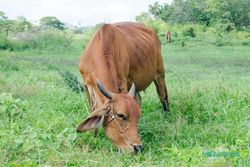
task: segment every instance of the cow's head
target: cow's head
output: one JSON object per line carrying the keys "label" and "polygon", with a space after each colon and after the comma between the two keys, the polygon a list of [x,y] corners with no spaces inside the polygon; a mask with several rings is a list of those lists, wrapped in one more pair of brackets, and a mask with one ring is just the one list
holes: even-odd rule
{"label": "cow's head", "polygon": [[99,81],[97,81],[97,85],[101,93],[109,99],[103,104],[103,106],[93,111],[91,115],[81,123],[78,125],[77,130],[78,132],[82,132],[98,128],[103,125],[106,134],[119,149],[123,151],[135,152],[139,152],[143,149],[138,133],[138,121],[141,115],[141,111],[138,104],[134,98],[135,94],[135,86],[133,83],[128,93],[126,94],[118,93],[120,94],[109,92],[111,91],[106,90],[102,83]]}

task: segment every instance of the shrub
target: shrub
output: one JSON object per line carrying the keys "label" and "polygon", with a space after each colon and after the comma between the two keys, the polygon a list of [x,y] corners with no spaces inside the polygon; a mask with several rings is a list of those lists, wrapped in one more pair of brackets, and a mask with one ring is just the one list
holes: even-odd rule
{"label": "shrub", "polygon": [[250,41],[242,41],[241,45],[242,44],[244,46],[250,45]]}
{"label": "shrub", "polygon": [[189,27],[185,28],[182,32],[182,34],[185,36],[189,36],[194,38],[195,36],[196,38],[196,34],[195,31],[193,27]]}
{"label": "shrub", "polygon": [[7,50],[7,49],[11,50],[15,50],[36,49],[46,49],[50,50],[59,49],[71,49],[72,47],[71,45],[73,41],[72,39],[73,37],[71,32],[67,31],[62,31],[54,29],[33,28],[33,29],[29,31],[16,34],[15,37],[0,36],[0,50]]}
{"label": "shrub", "polygon": [[185,43],[183,39],[181,42],[181,46],[184,47],[185,45]]}
{"label": "shrub", "polygon": [[23,112],[27,110],[27,102],[22,100],[18,98],[17,99],[13,98],[12,94],[8,93],[1,93],[0,96],[0,113],[1,117],[0,118],[3,118],[2,121],[7,121],[11,124],[17,120],[22,117],[23,113]]}
{"label": "shrub", "polygon": [[57,49],[70,49],[71,47],[72,39],[72,35],[70,32],[66,31],[62,31],[54,29],[46,29],[38,28],[34,28],[29,32],[25,32],[17,34],[17,38],[16,39],[22,43],[26,43],[27,48],[32,48],[45,49],[45,48],[50,50]]}
{"label": "shrub", "polygon": [[79,81],[77,77],[74,73],[67,71],[62,71],[62,70],[57,72],[61,75],[65,82],[68,87],[72,90],[78,93],[83,92],[84,90],[82,85]]}
{"label": "shrub", "polygon": [[35,37],[36,43],[38,48],[46,48],[50,49],[59,48],[64,48],[69,49],[72,41],[72,35],[64,31],[60,31],[51,29],[48,30],[42,31],[38,34],[36,38]]}
{"label": "shrub", "polygon": [[8,49],[10,45],[9,41],[6,36],[0,35],[0,50],[4,50]]}

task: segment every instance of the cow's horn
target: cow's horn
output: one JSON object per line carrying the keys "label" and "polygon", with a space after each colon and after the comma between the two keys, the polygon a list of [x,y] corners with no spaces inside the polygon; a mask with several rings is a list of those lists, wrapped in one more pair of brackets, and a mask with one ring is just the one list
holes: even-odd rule
{"label": "cow's horn", "polygon": [[113,93],[112,93],[105,89],[105,88],[101,81],[97,79],[96,82],[99,89],[103,95],[110,99],[114,98],[113,97]]}
{"label": "cow's horn", "polygon": [[133,83],[128,93],[128,95],[132,96],[133,98],[135,96],[136,90],[135,84]]}

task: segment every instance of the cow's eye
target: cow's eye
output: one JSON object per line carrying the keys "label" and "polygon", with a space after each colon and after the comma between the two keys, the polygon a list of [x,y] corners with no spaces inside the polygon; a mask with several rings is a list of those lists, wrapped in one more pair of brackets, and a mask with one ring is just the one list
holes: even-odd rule
{"label": "cow's eye", "polygon": [[121,114],[117,113],[117,115],[120,119],[124,120],[128,120],[127,119],[124,114]]}

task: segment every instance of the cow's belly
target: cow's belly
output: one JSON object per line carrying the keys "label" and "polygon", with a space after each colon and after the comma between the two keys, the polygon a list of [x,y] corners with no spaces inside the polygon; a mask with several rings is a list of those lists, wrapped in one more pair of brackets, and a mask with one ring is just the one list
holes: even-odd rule
{"label": "cow's belly", "polygon": [[128,84],[131,85],[133,81],[135,83],[137,92],[144,90],[152,83],[153,80],[154,82],[155,76],[155,70],[150,71],[141,69],[141,70],[133,72],[133,75],[130,76],[128,80]]}

